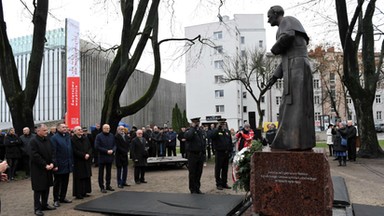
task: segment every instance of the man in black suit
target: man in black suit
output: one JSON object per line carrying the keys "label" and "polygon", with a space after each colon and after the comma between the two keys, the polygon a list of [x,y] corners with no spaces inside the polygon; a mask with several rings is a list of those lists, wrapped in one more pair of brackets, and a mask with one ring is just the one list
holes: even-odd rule
{"label": "man in black suit", "polygon": [[52,155],[51,143],[47,137],[48,133],[48,129],[46,125],[42,124],[37,126],[37,134],[30,142],[30,146],[31,176],[32,189],[34,192],[34,205],[35,215],[41,216],[44,215],[43,210],[53,210],[57,208],[48,205],[48,201],[49,191],[50,187],[53,186],[53,175],[52,171],[54,168],[53,162]]}
{"label": "man in black suit", "polygon": [[129,138],[125,133],[125,129],[122,125],[117,128],[117,134],[115,135],[116,147],[116,152],[115,159],[117,170],[117,183],[119,188],[123,188],[125,186],[131,186],[126,182],[127,180],[128,168],[128,154],[130,146],[130,142]]}
{"label": "man in black suit", "polygon": [[147,183],[147,181],[145,181],[145,169],[147,165],[148,151],[147,141],[146,140],[143,136],[143,131],[141,130],[137,130],[136,132],[136,136],[132,141],[131,145],[132,159],[134,162],[134,173],[135,183],[138,184],[143,183]]}

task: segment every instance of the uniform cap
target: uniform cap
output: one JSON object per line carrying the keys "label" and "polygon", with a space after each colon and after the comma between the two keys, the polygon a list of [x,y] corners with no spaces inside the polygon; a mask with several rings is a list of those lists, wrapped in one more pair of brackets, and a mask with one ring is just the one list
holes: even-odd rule
{"label": "uniform cap", "polygon": [[200,121],[200,118],[202,117],[197,117],[189,119],[193,122],[196,121]]}

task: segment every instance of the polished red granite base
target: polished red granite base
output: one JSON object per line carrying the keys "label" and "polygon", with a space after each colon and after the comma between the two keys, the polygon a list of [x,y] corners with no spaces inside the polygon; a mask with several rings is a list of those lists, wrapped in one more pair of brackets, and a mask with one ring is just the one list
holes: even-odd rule
{"label": "polished red granite base", "polygon": [[325,153],[304,152],[274,151],[272,152],[257,152],[252,156],[251,167],[251,191],[253,202],[253,212],[263,215],[294,216],[301,215],[312,216],[332,216],[333,189],[329,166]]}

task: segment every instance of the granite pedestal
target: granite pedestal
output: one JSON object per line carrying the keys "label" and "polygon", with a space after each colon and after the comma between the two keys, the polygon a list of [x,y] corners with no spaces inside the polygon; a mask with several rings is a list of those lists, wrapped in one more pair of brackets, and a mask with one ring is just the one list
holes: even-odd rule
{"label": "granite pedestal", "polygon": [[252,156],[251,165],[251,178],[250,185],[253,203],[253,212],[262,215],[297,216],[297,215],[316,216],[332,216],[333,189],[330,168],[325,153],[305,152],[273,151],[271,152],[257,152]]}

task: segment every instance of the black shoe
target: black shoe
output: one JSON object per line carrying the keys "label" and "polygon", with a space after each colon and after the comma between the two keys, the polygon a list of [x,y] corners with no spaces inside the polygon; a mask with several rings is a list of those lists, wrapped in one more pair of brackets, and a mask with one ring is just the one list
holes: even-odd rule
{"label": "black shoe", "polygon": [[136,184],[141,184],[141,182],[139,181],[135,181]]}
{"label": "black shoe", "polygon": [[124,182],[123,186],[131,186],[129,184],[125,183]]}
{"label": "black shoe", "polygon": [[228,185],[223,186],[224,189],[230,189],[232,188]]}
{"label": "black shoe", "polygon": [[65,198],[65,199],[60,200],[60,203],[72,203],[72,201]]}
{"label": "black shoe", "polygon": [[201,191],[199,190],[195,193],[200,194],[205,194]]}
{"label": "black shoe", "polygon": [[107,190],[105,189],[100,189],[101,193],[107,193]]}
{"label": "black shoe", "polygon": [[55,207],[60,207],[60,202],[59,201],[55,201],[53,205]]}
{"label": "black shoe", "polygon": [[143,180],[139,182],[143,183],[147,183],[147,181]]}
{"label": "black shoe", "polygon": [[44,216],[44,213],[40,210],[36,210],[35,213],[35,215],[40,216]]}
{"label": "black shoe", "polygon": [[219,190],[223,190],[223,187],[221,186],[217,186],[218,191]]}
{"label": "black shoe", "polygon": [[118,185],[118,188],[123,188],[123,185]]}
{"label": "black shoe", "polygon": [[45,205],[47,206],[43,207],[43,210],[56,210],[56,207],[54,207],[49,205]]}
{"label": "black shoe", "polygon": [[80,195],[79,195],[75,197],[77,198],[75,199],[83,199],[84,197]]}
{"label": "black shoe", "polygon": [[85,194],[81,196],[85,197],[89,197],[91,196],[87,194]]}
{"label": "black shoe", "polygon": [[111,191],[115,191],[111,186],[107,186],[106,189],[107,190]]}

